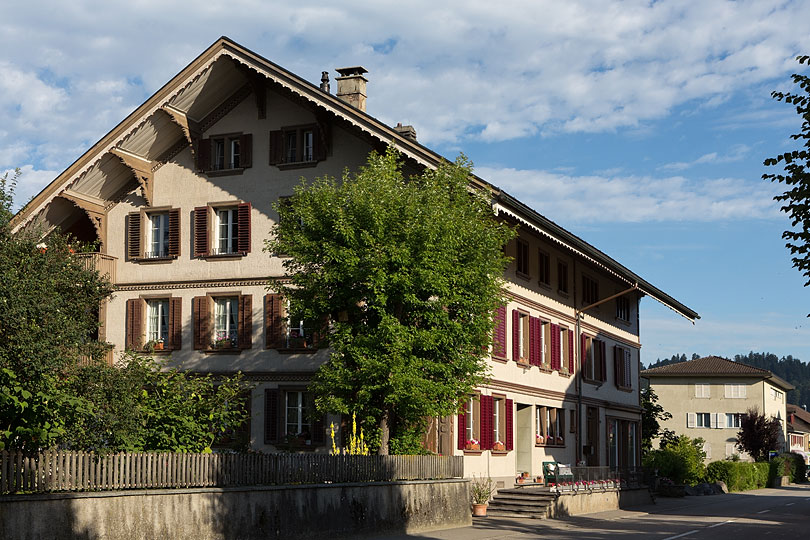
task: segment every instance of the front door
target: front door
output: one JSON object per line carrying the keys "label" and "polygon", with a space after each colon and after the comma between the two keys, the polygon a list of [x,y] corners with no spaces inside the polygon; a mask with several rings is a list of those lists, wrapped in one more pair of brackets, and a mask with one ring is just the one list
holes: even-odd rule
{"label": "front door", "polygon": [[599,413],[597,407],[587,407],[586,414],[586,427],[587,439],[586,443],[587,449],[585,453],[586,466],[599,466]]}
{"label": "front door", "polygon": [[453,416],[440,417],[438,423],[438,452],[440,455],[447,456],[453,455],[454,446],[453,445]]}
{"label": "front door", "polygon": [[517,404],[517,420],[515,423],[515,442],[516,460],[515,464],[516,468],[516,472],[528,472],[531,474],[540,474],[541,470],[532,471],[532,449],[534,445],[533,418],[533,406],[525,404]]}

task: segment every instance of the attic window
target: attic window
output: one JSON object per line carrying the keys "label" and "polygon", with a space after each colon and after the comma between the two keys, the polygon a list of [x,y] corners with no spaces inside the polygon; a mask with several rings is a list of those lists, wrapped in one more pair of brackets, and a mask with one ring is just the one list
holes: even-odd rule
{"label": "attic window", "polygon": [[290,168],[314,166],[326,158],[328,139],[325,127],[318,124],[309,124],[298,126],[288,126],[276,131],[271,131],[269,135],[269,147],[270,165],[274,165],[280,168]]}
{"label": "attic window", "polygon": [[198,156],[198,170],[209,175],[236,174],[241,174],[244,169],[252,166],[252,134],[233,133],[229,134],[216,135],[200,141]]}

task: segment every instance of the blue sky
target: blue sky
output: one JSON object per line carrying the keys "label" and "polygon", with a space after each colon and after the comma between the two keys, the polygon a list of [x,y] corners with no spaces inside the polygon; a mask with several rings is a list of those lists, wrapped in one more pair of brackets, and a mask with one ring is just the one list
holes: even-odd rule
{"label": "blue sky", "polygon": [[474,161],[478,174],[516,196],[699,312],[703,318],[694,326],[648,298],[642,302],[642,360],[646,363],[681,352],[730,356],[755,350],[810,359],[810,296],[780,237],[789,223],[772,198],[780,189],[761,180],[764,159],[794,146],[788,135],[799,131],[799,118],[790,107],[770,99],[770,91],[790,89],[790,74],[799,70],[796,55],[810,53],[810,2],[632,1],[499,2],[486,1],[293,3],[241,0],[190,7],[186,2],[139,0],[120,5],[101,1],[46,2],[34,0],[0,6],[0,170],[23,168],[18,200],[27,200],[222,34],[317,84],[322,70],[359,64],[368,68],[368,112],[386,122],[414,124],[420,141],[452,159],[462,150]]}

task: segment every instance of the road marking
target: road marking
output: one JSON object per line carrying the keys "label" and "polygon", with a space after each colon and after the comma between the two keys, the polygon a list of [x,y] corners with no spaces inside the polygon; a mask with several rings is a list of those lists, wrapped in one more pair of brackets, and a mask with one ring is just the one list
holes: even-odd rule
{"label": "road marking", "polygon": [[662,540],[672,540],[686,536],[696,533],[699,530],[693,530],[678,535],[669,537]]}
{"label": "road marking", "polygon": [[724,522],[717,523],[706,528],[712,528],[717,527],[728,523],[732,523],[736,520],[728,520]]}
{"label": "road marking", "polygon": [[761,514],[766,513],[771,511],[769,510],[763,510],[756,513]]}
{"label": "road marking", "polygon": [[786,506],[791,506],[795,504],[796,503],[787,503]]}

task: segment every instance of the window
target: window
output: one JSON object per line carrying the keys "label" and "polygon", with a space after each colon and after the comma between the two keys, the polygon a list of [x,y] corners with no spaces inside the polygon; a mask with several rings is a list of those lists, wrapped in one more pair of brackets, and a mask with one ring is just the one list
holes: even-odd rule
{"label": "window", "polygon": [[695,398],[710,398],[710,385],[706,383],[697,383],[693,386],[695,386]]}
{"label": "window", "polygon": [[726,457],[730,457],[736,454],[737,452],[735,443],[726,443],[725,446],[725,453]]}
{"label": "window", "polygon": [[774,388],[771,388],[771,396],[773,400],[777,401],[782,402],[784,396],[783,392],[779,391]]}
{"label": "window", "polygon": [[587,380],[593,382],[604,382],[606,379],[606,345],[604,341],[584,335],[582,335],[583,367],[583,377]]}
{"label": "window", "polygon": [[518,238],[516,240],[516,270],[518,275],[527,278],[529,277],[529,243],[522,239]]}
{"label": "window", "polygon": [[[511,451],[513,447],[512,431],[513,427],[513,401],[502,396],[489,396],[483,395],[478,398],[478,410],[472,403],[474,414],[480,410],[480,421],[473,424],[474,431],[480,425],[480,450]],[[468,434],[467,427],[466,412],[459,415],[459,449],[467,449],[469,439],[465,439]],[[470,407],[471,403],[465,403],[466,407]]]}
{"label": "window", "polygon": [[568,267],[567,263],[558,260],[558,289],[560,293],[568,294],[569,290],[568,281]]}
{"label": "window", "polygon": [[548,254],[540,249],[538,258],[539,262],[538,273],[538,279],[539,283],[543,285],[550,286],[550,258]]}
{"label": "window", "polygon": [[476,434],[475,415],[472,413],[475,409],[475,400],[471,395],[468,401],[467,400],[466,410],[469,414],[466,414],[466,438],[468,441],[476,439]]}
{"label": "window", "polygon": [[503,443],[502,430],[503,426],[502,411],[502,398],[493,398],[493,440],[497,443]]}
{"label": "window", "polygon": [[616,298],[616,318],[626,322],[630,322],[630,303],[629,299],[625,295],[620,297]]}
{"label": "window", "polygon": [[215,348],[236,348],[238,344],[238,300],[236,297],[214,298],[215,312],[214,341]]}
{"label": "window", "polygon": [[[489,448],[498,451],[506,451],[511,450],[511,437],[508,435],[508,430],[512,427],[507,425],[512,422],[507,417],[507,401],[504,397],[491,396],[492,410],[492,418],[491,431],[492,443]],[[508,400],[508,408],[511,409],[511,400]],[[511,410],[509,410],[509,415],[511,418]],[[510,437],[509,443],[507,437]]]}
{"label": "window", "polygon": [[594,280],[587,276],[583,275],[582,277],[583,291],[583,302],[586,306],[597,302],[599,298],[598,287],[598,282]]}
{"label": "window", "polygon": [[536,424],[535,428],[536,436],[536,444],[541,445],[563,445],[565,433],[564,423],[565,419],[565,410],[561,408],[548,407],[544,406],[536,406]]}
{"label": "window", "polygon": [[224,203],[220,205],[198,207],[194,209],[194,253],[196,257],[227,256],[243,256],[251,251],[251,213],[252,209],[250,203]]}
{"label": "window", "polygon": [[725,426],[727,428],[741,428],[741,419],[742,413],[726,413],[726,417]]}
{"label": "window", "polygon": [[177,258],[180,254],[180,209],[152,209],[128,214],[126,219],[127,257],[130,261],[147,261],[151,259]]}
{"label": "window", "polygon": [[622,389],[632,389],[632,355],[629,348],[614,346],[614,375],[616,387]]}
{"label": "window", "polygon": [[703,449],[705,453],[705,458],[707,459],[711,459],[712,457],[712,453],[711,444],[707,442],[704,442],[703,447]]}
{"label": "window", "polygon": [[734,399],[742,399],[746,398],[746,384],[725,384],[725,398]]}
{"label": "window", "polygon": [[520,363],[529,363],[530,357],[530,316],[523,312],[514,309],[512,313],[513,331],[513,360]]}
{"label": "window", "polygon": [[147,342],[153,344],[159,343],[162,345],[168,342],[169,332],[169,299],[151,299],[146,301],[147,307],[147,330],[146,334]]}
{"label": "window", "polygon": [[297,438],[306,445],[312,444],[311,412],[310,407],[311,399],[309,395],[303,391],[287,391],[285,394],[285,433],[288,438]]}
{"label": "window", "polygon": [[477,395],[469,395],[465,402],[463,410],[458,414],[458,449],[475,451],[483,449],[482,443],[484,438],[481,432],[481,397]]}
{"label": "window", "polygon": [[244,168],[252,167],[252,134],[233,133],[213,136],[208,139],[201,139],[199,147],[199,151],[196,156],[198,163],[198,170],[209,174],[222,171],[231,174],[240,174]]}
{"label": "window", "polygon": [[216,255],[228,254],[232,254],[236,252],[238,247],[238,219],[237,208],[215,209],[215,237],[213,253]]}
{"label": "window", "polygon": [[710,413],[696,413],[696,427],[701,428],[711,428],[710,417]]}
{"label": "window", "polygon": [[276,444],[283,443],[288,448],[299,448],[323,445],[325,441],[325,416],[314,416],[314,403],[312,394],[301,388],[265,389],[265,412],[264,443],[269,444]]}
{"label": "window", "polygon": [[269,139],[270,145],[270,164],[278,166],[290,165],[297,166],[311,166],[326,158],[326,146],[328,141],[326,125],[306,125],[285,127],[277,131],[271,131]]}
{"label": "window", "polygon": [[626,467],[631,467],[638,464],[638,455],[637,451],[638,445],[638,423],[634,421],[610,418],[608,421],[608,455],[609,465],[611,468]]}
{"label": "window", "polygon": [[149,249],[145,254],[146,258],[168,257],[169,253],[169,212],[163,212],[161,213],[154,213],[148,214],[149,224]]}

